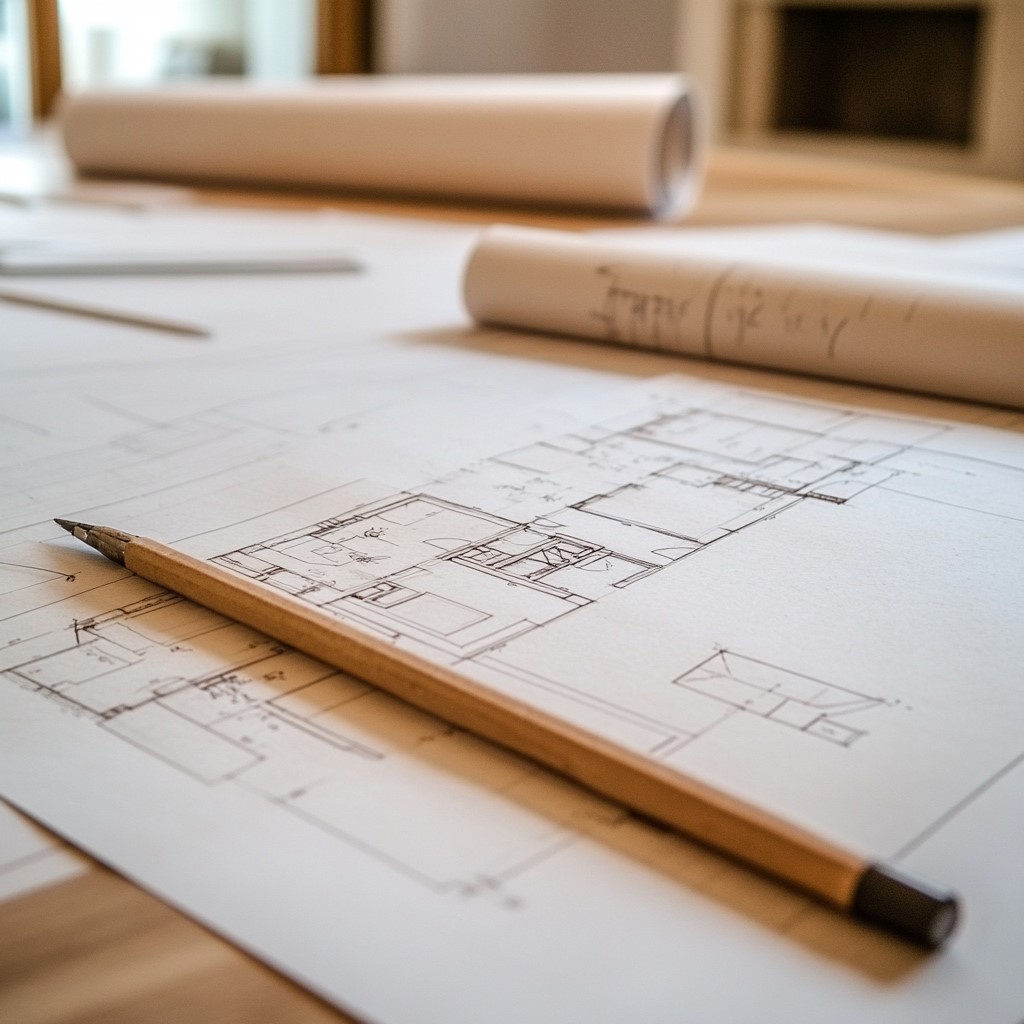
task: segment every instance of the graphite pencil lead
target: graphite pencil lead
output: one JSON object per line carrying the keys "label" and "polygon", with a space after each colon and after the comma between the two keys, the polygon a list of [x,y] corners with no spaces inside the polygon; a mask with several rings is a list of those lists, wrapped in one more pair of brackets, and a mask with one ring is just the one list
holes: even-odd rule
{"label": "graphite pencil lead", "polygon": [[93,528],[86,524],[59,518],[55,518],[54,521],[56,523],[69,533],[74,533],[76,526],[86,530]]}

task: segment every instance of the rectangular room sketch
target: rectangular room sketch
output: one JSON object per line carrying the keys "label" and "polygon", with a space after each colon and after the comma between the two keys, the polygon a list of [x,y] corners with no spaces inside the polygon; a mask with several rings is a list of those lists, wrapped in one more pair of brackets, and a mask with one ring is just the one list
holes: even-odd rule
{"label": "rectangular room sketch", "polygon": [[848,747],[868,733],[861,720],[863,713],[885,705],[887,701],[728,651],[720,651],[673,680],[674,684],[738,711],[749,713],[832,743]]}
{"label": "rectangular room sketch", "polygon": [[[653,564],[610,551],[599,543],[554,533],[536,524],[520,523],[424,494],[398,494],[361,506],[311,527],[220,556],[214,560],[230,569],[290,593],[329,612],[391,636],[414,640],[456,660],[474,657],[591,602],[601,587],[621,585],[656,568]],[[570,580],[587,581],[570,589]]]}

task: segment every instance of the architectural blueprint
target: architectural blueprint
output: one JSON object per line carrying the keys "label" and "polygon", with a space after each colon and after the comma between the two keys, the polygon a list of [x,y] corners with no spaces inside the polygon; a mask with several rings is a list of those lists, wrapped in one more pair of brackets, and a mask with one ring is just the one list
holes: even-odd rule
{"label": "architectural blueprint", "polygon": [[[824,1004],[835,1021],[1013,1020],[1024,1000],[1019,969],[1023,777],[1020,611],[1024,547],[1024,424],[1018,414],[804,382],[761,392],[747,370],[629,383],[622,376],[665,367],[658,357],[614,351],[582,370],[552,341],[541,365],[524,340],[351,335],[251,354],[227,349],[1,381],[0,791],[93,853],[349,1011],[380,1021],[555,1021],[814,1019]],[[48,521],[67,514],[157,537],[584,725],[875,856],[890,857],[963,892],[968,918],[947,954],[930,960],[895,939],[864,929],[511,755],[259,634],[165,592],[78,546]]]}
{"label": "architectural blueprint", "polygon": [[[984,744],[962,745],[952,772],[944,735],[990,723],[993,703],[1009,716],[1017,711],[1017,689],[989,688],[984,708],[933,696],[956,678],[958,651],[946,646],[947,673],[880,670],[907,657],[898,644],[834,657],[828,587],[811,593],[812,618],[793,589],[831,549],[827,571],[843,609],[861,585],[865,554],[907,526],[942,534],[945,515],[972,520],[1016,574],[1024,458],[1014,446],[1005,462],[978,459],[968,427],[667,381],[618,400],[621,411],[400,488],[360,479],[304,496],[230,486],[205,500],[221,510],[261,493],[264,510],[234,525],[192,535],[182,546],[359,626],[559,712],[667,762],[713,779],[873,853],[910,854],[943,821],[955,818],[1024,752],[1014,730],[990,732]],[[421,907],[425,900],[451,929],[463,914],[529,916],[546,912],[545,884],[601,847],[645,850],[636,861],[729,893],[746,907],[744,874],[665,836],[653,841],[630,816],[553,776],[258,634],[80,553],[87,594],[14,617],[18,633],[0,649],[0,680],[38,715],[48,706],[116,762],[127,756],[166,788],[217,806],[244,806],[267,828],[299,829],[308,844]],[[781,891],[770,901],[768,927],[794,935],[820,928],[821,913]],[[73,588],[80,574],[23,562],[8,567],[7,601],[33,586]],[[779,621],[764,591],[779,601],[784,618],[813,623],[822,636],[778,643]],[[1007,633],[987,656],[992,666],[1020,656]],[[976,634],[987,609],[960,604],[957,618]],[[866,620],[864,607],[838,626],[845,639]],[[202,521],[204,504],[186,479],[181,485]],[[942,585],[970,589],[960,566]],[[904,786],[895,795],[886,788],[898,764]],[[891,564],[889,590],[899,594],[901,570]],[[722,582],[739,569],[743,596]],[[885,644],[885,630],[873,622],[876,646]]]}
{"label": "architectural blueprint", "polygon": [[[720,401],[714,410],[656,408],[648,418],[589,428],[497,456],[427,485],[422,492],[395,494],[342,509],[329,520],[216,557],[218,564],[296,596],[324,610],[459,665],[469,661],[543,684],[540,672],[515,665],[515,640],[639,583],[658,572],[808,500],[840,505],[898,474],[884,463],[905,449],[915,427],[902,423],[898,442],[860,436],[885,428],[827,411],[776,403],[742,395],[739,416]],[[722,651],[679,677],[677,684],[730,708],[748,710],[846,746],[865,731],[838,720],[886,702]],[[651,753],[677,747],[713,725],[706,707],[693,699],[681,709],[678,729],[650,718],[650,729],[661,731]],[[639,707],[618,707],[623,718],[637,719]],[[783,425],[795,416],[804,422],[800,428]],[[915,431],[923,438],[934,430],[923,424]],[[573,685],[549,680],[549,685],[571,691]],[[594,695],[579,689],[577,697],[585,702]]]}

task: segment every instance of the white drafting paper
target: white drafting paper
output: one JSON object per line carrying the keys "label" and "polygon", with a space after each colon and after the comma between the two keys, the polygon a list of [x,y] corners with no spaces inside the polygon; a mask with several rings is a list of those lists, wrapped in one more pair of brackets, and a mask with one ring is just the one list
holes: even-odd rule
{"label": "white drafting paper", "polygon": [[[399,488],[358,480],[305,497],[317,457],[234,486],[119,521],[130,528],[224,522],[261,506],[267,513],[181,543],[361,623],[374,624],[494,685],[513,688],[666,760],[740,791],[861,849],[896,854],[964,890],[981,950],[1002,941],[1012,866],[996,863],[1004,901],[989,893],[977,871],[976,835],[944,847],[943,830],[1017,772],[1019,703],[1011,666],[1021,654],[1012,621],[1019,584],[1021,444],[1017,436],[714,388],[680,386],[607,409],[602,423],[503,452],[412,488],[409,467],[394,466]],[[11,619],[17,638],[2,651],[4,720],[17,726],[0,760],[8,792],[121,868],[339,1002],[375,1019],[414,1019],[427,1003],[444,1019],[618,1019],[638,999],[653,1019],[676,1019],[680,1005],[718,1008],[737,954],[752,957],[774,997],[777,972],[824,990],[892,1014],[938,1011],[936,989],[920,988],[911,953],[642,825],[529,767],[300,656],[100,563],[83,595]],[[870,980],[874,962],[906,960],[910,980],[884,1001]],[[664,487],[693,489],[692,522],[665,523]],[[161,814],[135,815],[130,841],[111,842],[109,830],[134,807],[159,805]],[[958,559],[923,570],[921,553],[955,535]],[[943,979],[970,950],[968,931],[929,971]],[[173,806],[177,856],[156,858]],[[97,559],[62,540],[74,567]],[[101,806],[86,798],[109,772]],[[92,775],[64,776],[80,756]],[[961,699],[965,674],[976,680],[972,701]],[[376,972],[405,978],[398,991]],[[1002,1007],[1022,996],[1008,984]],[[974,999],[971,983],[951,995]],[[61,581],[40,584],[51,598]]]}
{"label": "white drafting paper", "polygon": [[[288,347],[336,337],[339,332],[449,328],[465,318],[454,285],[478,230],[471,226],[325,212],[201,210],[184,208],[135,210],[47,206],[25,210],[0,210],[0,229],[11,249],[54,251],[101,248],[106,253],[146,251],[150,258],[175,257],[198,249],[264,256],[277,252],[284,258],[312,250],[353,254],[363,267],[356,272],[237,274],[153,274],[129,277],[115,275],[19,276],[11,286],[37,299],[110,308],[131,316],[193,322],[211,332],[217,355],[228,349],[251,353],[255,347]],[[204,342],[150,329],[105,323],[52,310],[5,306],[4,371],[38,373],[61,367],[202,359]]]}
{"label": "white drafting paper", "polygon": [[830,265],[834,260],[796,268],[775,257],[751,260],[717,257],[606,239],[597,242],[579,234],[497,226],[483,235],[468,264],[464,286],[467,309],[480,322],[586,337],[613,343],[841,378],[1015,406],[1024,405],[1024,303],[1018,274],[981,288],[948,273],[939,276],[895,270],[891,265],[857,272]]}
{"label": "white drafting paper", "polygon": [[4,803],[0,802],[0,901],[9,900],[47,886],[71,879],[85,872],[88,863],[81,855]]}
{"label": "white drafting paper", "polygon": [[[1011,732],[951,761],[937,735],[985,735],[995,697],[974,708],[940,699],[985,652],[986,671],[1009,679],[1022,650],[1013,628],[1024,526],[1017,512],[1024,493],[1024,445],[1000,462],[983,463],[966,430],[949,447],[948,429],[932,421],[881,416],[744,392],[713,393],[702,402],[684,388],[536,443],[512,448],[412,488],[360,482],[318,492],[314,502],[286,488],[258,497],[249,486],[235,498],[246,523],[202,532],[181,543],[185,549],[468,673],[482,682],[536,701],[619,741],[732,788],[864,851],[899,849],[1014,757],[1020,740]],[[822,741],[803,753],[808,771],[763,771],[789,757],[791,728]],[[209,524],[236,514],[223,497],[193,500],[189,518]],[[935,558],[936,538],[957,535],[958,562]],[[872,638],[861,653],[834,659],[852,631]],[[887,789],[898,764],[904,787],[899,795]],[[1001,711],[1011,717],[1020,699],[1010,690]],[[941,643],[955,625],[969,637]],[[912,646],[903,640],[911,622],[918,639]],[[769,601],[757,580],[771,580]],[[1005,612],[991,606],[1002,593]]]}
{"label": "white drafting paper", "polygon": [[[660,355],[559,342],[450,328],[451,295],[421,295],[424,330],[404,334],[382,326],[246,351],[232,344],[177,358],[40,370],[0,382],[3,529],[0,548],[0,792],[100,858],[343,1007],[375,1020],[499,1021],[813,1019],[903,1021],[1013,1020],[1024,1000],[1019,964],[1024,889],[1020,720],[1022,419],[1009,413],[720,366],[698,376],[623,386],[671,365]],[[889,856],[964,893],[967,920],[948,950],[932,958],[837,916],[313,661],[133,577],[55,528],[53,514],[111,523],[173,542],[471,672],[482,684],[510,689],[873,855]],[[439,258],[450,259],[452,239],[437,239]]]}
{"label": "white drafting paper", "polygon": [[151,90],[91,90],[68,98],[62,115],[65,146],[80,171],[167,178],[223,179],[379,190],[638,209],[664,214],[680,212],[693,202],[698,184],[702,131],[688,82],[675,75],[346,77],[295,85],[254,85],[245,81],[182,85]]}

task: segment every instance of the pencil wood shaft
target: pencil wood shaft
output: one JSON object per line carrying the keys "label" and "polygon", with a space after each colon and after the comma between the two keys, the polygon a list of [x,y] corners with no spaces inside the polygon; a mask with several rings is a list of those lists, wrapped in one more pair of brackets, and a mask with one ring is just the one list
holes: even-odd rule
{"label": "pencil wood shaft", "polygon": [[732,856],[831,905],[900,932],[928,946],[938,946],[952,930],[957,916],[957,898],[882,864],[874,863],[723,791],[509,695],[504,694],[337,619],[293,597],[152,540],[111,529],[57,520],[62,527],[144,578],[273,637],[446,720],[568,776],[599,793]]}

